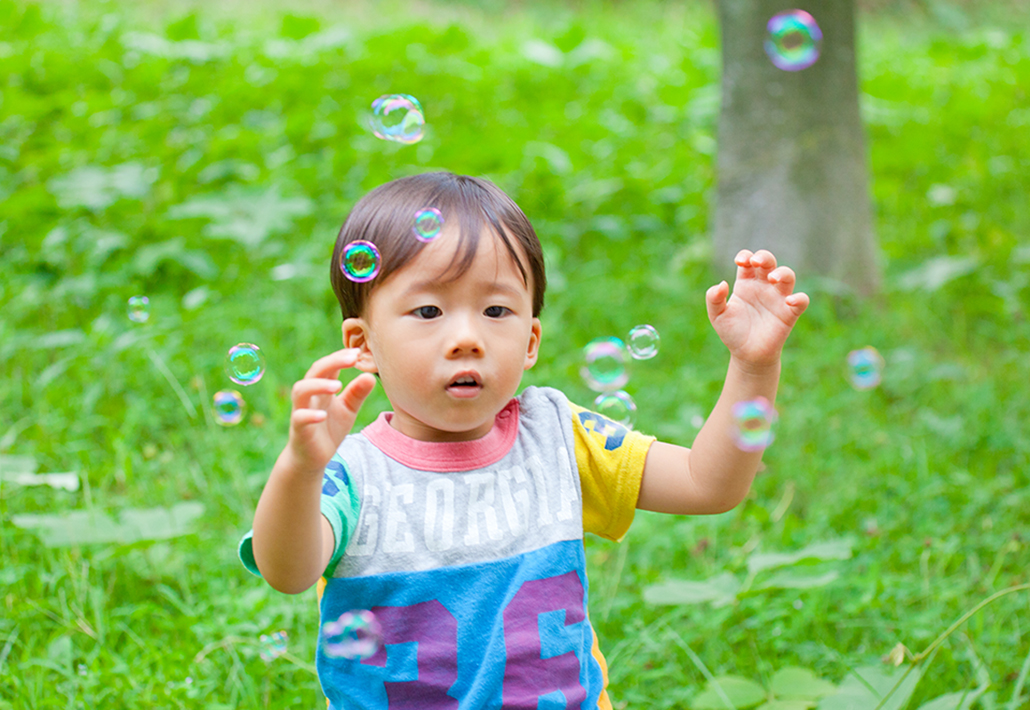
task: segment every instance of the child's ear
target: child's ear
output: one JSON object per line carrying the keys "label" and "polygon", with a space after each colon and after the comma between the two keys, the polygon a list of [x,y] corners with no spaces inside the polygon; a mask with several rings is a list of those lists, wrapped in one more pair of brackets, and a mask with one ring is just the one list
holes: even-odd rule
{"label": "child's ear", "polygon": [[531,332],[524,366],[524,370],[527,370],[534,366],[537,360],[542,331],[541,323],[539,318],[533,318]]}
{"label": "child's ear", "polygon": [[343,321],[342,328],[342,340],[345,348],[358,348],[360,352],[354,367],[363,372],[377,373],[378,369],[370,345],[368,336],[370,328],[366,320],[360,318],[348,318]]}

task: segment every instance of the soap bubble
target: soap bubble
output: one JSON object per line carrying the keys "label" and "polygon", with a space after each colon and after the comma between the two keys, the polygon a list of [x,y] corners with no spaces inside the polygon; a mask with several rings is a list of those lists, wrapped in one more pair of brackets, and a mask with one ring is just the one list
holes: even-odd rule
{"label": "soap bubble", "polygon": [[216,422],[225,427],[237,425],[242,421],[246,404],[239,392],[231,390],[223,390],[215,393],[213,397],[213,406]]}
{"label": "soap bubble", "polygon": [[281,630],[268,635],[262,634],[260,637],[261,648],[259,654],[262,660],[269,662],[284,655],[287,650],[288,633],[284,630]]}
{"label": "soap bubble", "polygon": [[658,332],[652,325],[638,325],[631,329],[628,335],[628,346],[630,355],[635,359],[640,360],[650,359],[656,356],[659,348],[660,338]]}
{"label": "soap bubble", "polygon": [[637,408],[635,401],[627,392],[621,390],[613,392],[600,394],[594,401],[594,407],[596,412],[609,419],[628,427],[632,427],[635,420]]}
{"label": "soap bubble", "polygon": [[735,423],[733,434],[737,447],[744,451],[751,452],[762,451],[772,443],[774,436],[772,428],[777,419],[777,413],[768,400],[762,396],[752,400],[737,402],[733,407],[733,415]]}
{"label": "soap bubble", "polygon": [[626,359],[627,349],[625,344],[621,339],[614,337],[604,337],[592,340],[583,348],[585,363],[581,369],[581,375],[589,388],[598,392],[607,392],[621,389],[630,378],[626,368]]}
{"label": "soap bubble", "polygon": [[326,655],[331,657],[362,660],[369,658],[375,654],[382,644],[382,629],[378,620],[371,611],[358,609],[343,613],[337,620],[325,623],[322,627],[323,648]]}
{"label": "soap bubble", "polygon": [[420,241],[429,242],[437,237],[441,233],[444,221],[440,210],[435,208],[425,208],[416,213],[414,220],[413,232]]}
{"label": "soap bubble", "polygon": [[810,14],[802,10],[790,10],[776,14],[768,21],[767,28],[768,33],[764,44],[765,50],[771,61],[777,68],[787,71],[797,71],[805,69],[815,63],[819,58],[822,39],[822,32],[815,20]]}
{"label": "soap bubble", "polygon": [[346,277],[353,282],[362,283],[372,280],[379,272],[381,265],[381,256],[376,246],[369,241],[357,240],[346,245],[341,258],[341,269]]}
{"label": "soap bubble", "polygon": [[851,351],[847,357],[849,378],[854,388],[862,390],[876,388],[881,382],[885,362],[883,358],[875,348],[871,346]]}
{"label": "soap bubble", "polygon": [[150,318],[150,305],[148,296],[138,295],[128,298],[128,316],[131,321],[138,323],[144,323]]}
{"label": "soap bubble", "polygon": [[412,96],[404,94],[383,95],[372,102],[372,115],[370,119],[370,125],[375,136],[381,139],[407,144],[414,144],[423,138],[423,130],[425,122],[422,108],[418,100]]}
{"label": "soap bubble", "polygon": [[259,347],[250,343],[241,343],[230,348],[226,356],[225,369],[229,377],[234,383],[244,386],[252,385],[262,379],[265,371],[265,361]]}

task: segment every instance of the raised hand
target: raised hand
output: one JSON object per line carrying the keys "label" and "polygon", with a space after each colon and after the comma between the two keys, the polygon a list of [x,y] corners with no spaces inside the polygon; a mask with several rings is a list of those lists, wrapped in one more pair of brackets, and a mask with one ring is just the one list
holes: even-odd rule
{"label": "raised hand", "polygon": [[343,385],[336,377],[342,369],[352,367],[356,362],[359,350],[355,349],[341,349],[316,361],[302,380],[295,383],[291,394],[293,410],[291,417],[288,448],[295,464],[302,470],[321,474],[346,435],[350,432],[361,406],[375,385],[375,376],[367,373],[360,374],[337,394]]}
{"label": "raised hand", "polygon": [[732,355],[740,361],[755,366],[771,365],[777,362],[784,343],[798,318],[806,310],[810,298],[804,293],[792,293],[797,278],[789,267],[777,265],[774,255],[765,249],[754,253],[748,250],[741,250],[734,259],[738,268],[732,294],[726,281],[711,287],[706,293],[706,302],[709,318],[715,330]]}

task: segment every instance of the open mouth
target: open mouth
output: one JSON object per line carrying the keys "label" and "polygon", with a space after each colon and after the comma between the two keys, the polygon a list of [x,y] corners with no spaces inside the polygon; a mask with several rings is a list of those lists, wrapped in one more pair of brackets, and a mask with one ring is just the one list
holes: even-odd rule
{"label": "open mouth", "polygon": [[452,394],[459,396],[470,396],[475,394],[482,389],[482,383],[479,374],[473,371],[459,373],[451,380],[446,389]]}

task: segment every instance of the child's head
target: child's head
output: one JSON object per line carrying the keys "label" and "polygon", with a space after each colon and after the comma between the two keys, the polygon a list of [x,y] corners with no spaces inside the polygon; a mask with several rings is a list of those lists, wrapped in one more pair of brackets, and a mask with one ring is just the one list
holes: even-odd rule
{"label": "child's head", "polygon": [[[489,181],[444,173],[433,173],[398,180],[377,188],[356,205],[338,236],[333,258],[332,282],[344,316],[344,346],[360,350],[356,368],[377,374],[394,410],[390,425],[411,437],[429,440],[469,440],[487,434],[495,417],[516,393],[523,371],[535,364],[541,333],[539,317],[545,285],[542,249],[531,225],[516,204]],[[374,243],[382,256],[379,274],[368,283],[353,283],[338,266],[345,246],[356,239]],[[427,207],[439,210],[445,223],[438,237],[423,243],[413,232],[416,213]]]}
{"label": "child's head", "polygon": [[[359,200],[346,220],[336,240],[331,267],[331,283],[344,319],[363,315],[370,293],[381,283],[412,260],[428,244],[414,237],[413,228],[416,214],[426,208],[436,208],[442,214],[445,224],[459,229],[459,245],[452,268],[445,276],[457,279],[469,268],[475,256],[482,233],[499,236],[507,252],[514,261],[525,284],[532,288],[533,316],[538,317],[543,306],[546,282],[542,249],[534,229],[518,205],[489,180],[443,172],[436,172],[401,178],[380,186]],[[359,239],[375,244],[381,255],[381,270],[375,279],[362,283],[350,281],[339,266],[345,245]]]}

